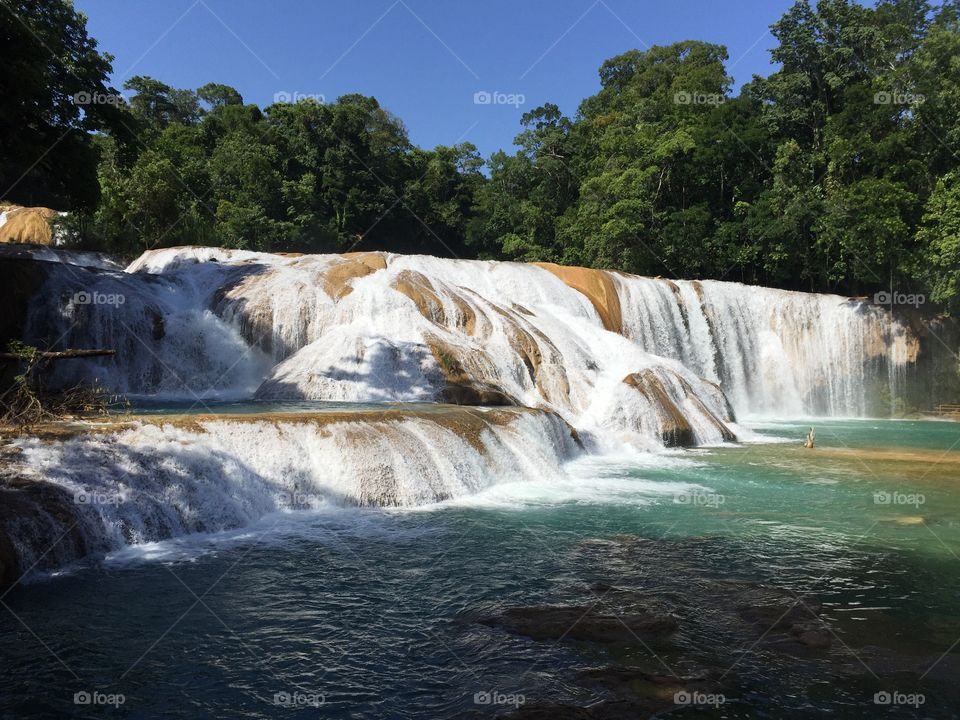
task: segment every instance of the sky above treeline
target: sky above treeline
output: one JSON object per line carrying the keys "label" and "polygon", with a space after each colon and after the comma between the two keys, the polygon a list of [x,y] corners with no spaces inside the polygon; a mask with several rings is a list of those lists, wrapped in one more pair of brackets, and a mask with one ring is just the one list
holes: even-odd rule
{"label": "sky above treeline", "polygon": [[114,58],[113,84],[118,88],[132,75],[149,75],[175,87],[194,89],[212,81],[234,86],[247,101],[265,106],[277,100],[311,96],[327,101],[349,92],[372,95],[406,123],[412,142],[424,147],[472,141],[486,158],[497,149],[510,147],[524,112],[549,101],[557,104],[566,114],[573,114],[581,100],[599,90],[598,68],[605,59],[629,50],[693,39],[726,45],[729,53],[728,70],[736,86],[771,71],[769,49],[776,44],[768,29],[790,6],[793,0],[674,0],[666,3],[643,0],[270,0],[162,0],[75,0],[75,6],[89,17],[88,30]]}

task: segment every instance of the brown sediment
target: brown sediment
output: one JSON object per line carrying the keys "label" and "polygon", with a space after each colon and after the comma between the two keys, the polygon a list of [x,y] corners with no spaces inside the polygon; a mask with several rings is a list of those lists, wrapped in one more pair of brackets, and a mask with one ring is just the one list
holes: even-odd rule
{"label": "brown sediment", "polygon": [[589,299],[599,315],[605,328],[613,332],[622,333],[623,325],[620,301],[615,281],[608,271],[572,266],[563,266],[552,263],[537,262],[532,264],[549,271],[573,289],[581,293]]}
{"label": "brown sediment", "polygon": [[428,320],[444,327],[450,327],[449,321],[453,319],[453,326],[471,336],[476,333],[476,313],[469,303],[456,292],[446,292],[447,296],[456,309],[455,318],[447,318],[443,303],[436,288],[426,276],[416,271],[402,270],[390,286],[413,301],[421,314]]}
{"label": "brown sediment", "polygon": [[[736,436],[716,414],[705,405],[698,395],[693,389],[689,382],[682,377],[676,376],[684,390],[688,399],[692,402],[696,404],[701,413],[713,424],[715,428],[721,435],[724,441],[731,442],[736,441]],[[733,412],[728,400],[717,385],[704,381],[714,386],[720,393],[723,398],[729,413],[729,416],[732,422],[733,416]]]}
{"label": "brown sediment", "polygon": [[[569,405],[569,384],[561,353],[544,333],[521,318],[511,314],[496,306],[492,307],[504,319],[507,332],[507,338],[512,348],[520,357],[526,368],[531,381],[537,388],[546,401],[555,405]],[[560,387],[560,398],[546,381],[544,370],[548,367],[559,375],[556,379]],[[544,349],[548,355],[544,359]]]}
{"label": "brown sediment", "polygon": [[[795,467],[806,474],[819,473],[837,480],[862,478],[866,472],[882,484],[866,488],[865,492],[892,490],[904,487],[950,487],[960,482],[960,452],[942,450],[834,447],[821,444],[831,441],[822,433],[814,450],[805,449],[799,437],[795,445],[774,444],[766,445],[751,445],[748,450],[752,456],[773,458],[789,467]],[[744,448],[729,448],[718,452],[740,453]]]}
{"label": "brown sediment", "polygon": [[[654,371],[648,369],[627,376],[621,381],[643,395],[653,404],[662,409],[664,415],[659,418],[661,425],[661,437],[667,446],[683,446],[692,445],[695,439],[692,427],[680,407],[673,401],[662,380]],[[714,426],[725,441],[735,441],[736,437],[719,417],[701,401],[688,381],[678,375],[673,375],[681,386],[687,399],[695,404],[699,410]]]}
{"label": "brown sediment", "polygon": [[445,342],[434,336],[429,336],[424,339],[444,377],[447,384],[441,392],[442,401],[458,405],[501,406],[512,406],[519,405],[517,400],[483,378],[494,376],[495,366],[483,351],[466,349]]}
{"label": "brown sediment", "polygon": [[409,270],[402,270],[391,284],[393,288],[413,301],[417,307],[418,311],[428,320],[442,326],[446,326],[446,318],[442,302],[430,280],[420,272]]}
{"label": "brown sediment", "polygon": [[[481,409],[442,405],[412,407],[375,407],[353,410],[344,409],[285,412],[179,415],[132,415],[101,423],[61,422],[38,426],[31,435],[44,441],[57,442],[118,433],[147,425],[181,429],[194,434],[206,434],[217,424],[246,423],[269,423],[281,430],[292,425],[305,425],[324,437],[337,430],[360,446],[400,433],[404,422],[411,420],[430,423],[461,438],[480,454],[487,454],[488,431],[498,427],[505,427],[525,416],[536,413],[559,418],[554,412],[520,407]],[[88,547],[82,525],[84,518],[73,497],[62,487],[47,481],[22,464],[19,448],[0,440],[0,591],[14,585],[26,569],[53,569],[98,549]],[[369,483],[348,499],[359,505],[396,505],[397,500],[391,489],[396,486],[395,470],[387,457],[366,469],[383,482]],[[577,440],[575,431],[564,423],[573,439]],[[438,499],[444,499],[441,490],[437,487]],[[395,446],[403,447],[399,436]]]}
{"label": "brown sediment", "polygon": [[670,397],[659,377],[649,370],[627,375],[622,381],[645,397],[653,404],[661,409],[663,414],[660,418],[660,432],[663,442],[669,446],[682,446],[691,445],[694,439],[693,430],[684,414]]}
{"label": "brown sediment", "polygon": [[[293,424],[313,425],[321,432],[326,432],[331,425],[355,423],[359,426],[375,424],[393,424],[413,419],[431,422],[465,439],[480,452],[486,451],[480,437],[483,430],[493,427],[503,427],[527,414],[547,414],[559,418],[553,411],[515,406],[486,408],[482,410],[453,404],[435,404],[415,408],[386,406],[373,408],[251,413],[205,413],[174,415],[125,415],[103,422],[49,422],[31,428],[29,435],[47,441],[64,441],[84,436],[116,433],[137,428],[143,423],[161,428],[170,426],[196,434],[205,434],[210,423],[268,423],[276,427]],[[0,459],[12,464],[18,450],[0,441]],[[6,437],[14,435],[8,429],[0,428],[0,432]],[[575,432],[570,428],[571,437],[577,438]]]}
{"label": "brown sediment", "polygon": [[50,208],[40,207],[8,206],[0,207],[0,211],[6,212],[6,221],[0,228],[0,243],[23,243],[50,246],[54,241],[51,221],[57,217],[58,213]]}
{"label": "brown sediment", "polygon": [[348,296],[353,290],[352,283],[354,279],[372,274],[387,267],[386,259],[383,254],[373,252],[345,253],[341,260],[333,264],[323,273],[323,282],[324,290],[329,297],[336,301]]}
{"label": "brown sediment", "polygon": [[818,447],[816,455],[822,457],[831,457],[839,459],[862,460],[872,460],[886,462],[922,463],[956,465],[960,464],[960,452],[939,450],[917,449],[856,448],[842,447]]}
{"label": "brown sediment", "polygon": [[[213,294],[213,305],[218,315],[222,315],[226,312],[231,312],[239,326],[239,332],[246,341],[269,355],[274,353],[274,309],[272,296],[267,295],[264,301],[251,303],[250,298],[258,296],[258,285],[266,280],[275,271],[266,267],[263,272],[247,275],[231,286],[222,287]],[[300,311],[303,324],[308,321],[307,306],[301,306]]]}

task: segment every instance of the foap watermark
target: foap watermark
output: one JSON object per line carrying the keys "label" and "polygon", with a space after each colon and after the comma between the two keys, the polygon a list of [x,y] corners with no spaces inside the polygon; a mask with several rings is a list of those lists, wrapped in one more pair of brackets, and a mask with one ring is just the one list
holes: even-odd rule
{"label": "foap watermark", "polygon": [[80,91],[76,93],[72,96],[73,103],[78,106],[103,105],[121,106],[127,104],[122,95],[113,93]]}
{"label": "foap watermark", "polygon": [[325,95],[320,93],[307,93],[296,90],[292,91],[282,90],[275,93],[273,97],[274,103],[297,103],[303,101],[312,101],[321,104],[326,104]]}
{"label": "foap watermark", "polygon": [[674,504],[688,505],[717,508],[725,503],[725,496],[719,493],[699,491],[688,491],[674,494]]}
{"label": "foap watermark", "polygon": [[81,691],[74,693],[73,699],[74,705],[99,706],[108,706],[117,708],[125,703],[125,695],[120,693],[105,693],[95,690],[91,691]]}
{"label": "foap watermark", "polygon": [[726,697],[722,694],[705,693],[697,691],[680,690],[674,694],[673,700],[676,705],[685,706],[707,706],[718,707],[726,702]]}
{"label": "foap watermark", "polygon": [[74,503],[78,505],[119,505],[124,503],[125,499],[122,495],[115,493],[110,493],[94,490],[79,490],[74,493]]}
{"label": "foap watermark", "polygon": [[276,706],[289,708],[302,707],[311,707],[318,708],[325,704],[326,700],[324,695],[320,693],[313,693],[298,691],[291,692],[285,691],[280,691],[273,694],[273,702]]}
{"label": "foap watermark", "polygon": [[917,708],[925,703],[925,696],[921,693],[904,693],[897,691],[881,691],[874,694],[873,699],[874,704],[886,706],[909,706]]}
{"label": "foap watermark", "polygon": [[521,93],[506,93],[494,90],[493,92],[482,90],[473,93],[473,101],[475,105],[509,105],[517,108],[526,103],[525,95]]}
{"label": "foap watermark", "polygon": [[674,103],[680,105],[718,105],[723,103],[727,100],[724,95],[715,93],[706,93],[694,91],[679,91],[674,94]]}
{"label": "foap watermark", "polygon": [[481,691],[474,694],[473,699],[474,704],[481,705],[511,706],[517,708],[526,702],[525,695],[518,693],[505,693],[494,690],[488,691]]}
{"label": "foap watermark", "polygon": [[117,293],[102,293],[94,291],[78,291],[72,297],[72,302],[76,305],[109,305],[118,306],[125,304],[125,295]]}
{"label": "foap watermark", "polygon": [[875,92],[873,101],[875,105],[919,105],[926,101],[926,97],[922,94],[907,93],[894,90],[886,90]]}
{"label": "foap watermark", "polygon": [[284,507],[295,508],[314,507],[323,504],[323,498],[319,495],[293,490],[295,491],[280,491],[277,495],[277,500],[280,505]]}
{"label": "foap watermark", "polygon": [[881,505],[909,505],[915,507],[925,504],[925,495],[921,493],[903,493],[895,491],[878,491],[873,493],[873,498],[874,504]]}
{"label": "foap watermark", "polygon": [[890,306],[899,305],[905,305],[918,307],[926,302],[926,298],[924,294],[914,293],[903,293],[895,291],[881,291],[874,294],[874,303],[878,305]]}

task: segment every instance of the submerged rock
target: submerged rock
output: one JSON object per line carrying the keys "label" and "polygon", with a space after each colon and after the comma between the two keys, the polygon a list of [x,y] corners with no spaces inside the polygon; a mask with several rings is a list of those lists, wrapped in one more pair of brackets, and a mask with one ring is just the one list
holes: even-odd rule
{"label": "submerged rock", "polygon": [[536,640],[557,640],[566,639],[600,643],[623,643],[656,642],[664,640],[678,629],[678,621],[672,616],[637,610],[621,613],[610,612],[595,606],[548,606],[511,608],[499,614],[478,620],[482,624],[504,628],[509,632],[530,637]]}

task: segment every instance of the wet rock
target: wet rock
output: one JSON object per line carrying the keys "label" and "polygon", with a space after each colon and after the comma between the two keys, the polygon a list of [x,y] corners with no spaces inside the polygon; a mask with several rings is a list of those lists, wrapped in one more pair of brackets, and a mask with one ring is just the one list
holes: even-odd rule
{"label": "wet rock", "polygon": [[815,649],[829,649],[832,644],[832,637],[830,632],[821,623],[815,622],[796,623],[789,629],[789,634],[808,647]]}
{"label": "wet rock", "polygon": [[605,701],[588,707],[560,704],[530,704],[522,706],[514,712],[504,716],[513,720],[638,720],[651,717],[657,710],[647,707],[640,703],[625,701]]}
{"label": "wet rock", "polygon": [[586,671],[577,676],[578,684],[599,688],[611,695],[610,699],[586,707],[567,704],[525,704],[506,717],[522,720],[557,718],[577,720],[583,719],[596,720],[634,720],[657,717],[662,713],[675,709],[688,698],[709,693],[717,696],[717,685],[705,676],[683,677],[647,671],[643,668],[610,666]]}
{"label": "wet rock", "polygon": [[511,608],[500,614],[478,620],[482,624],[504,628],[509,632],[530,637],[536,640],[554,640],[567,639],[600,643],[618,643],[655,642],[664,640],[677,630],[678,622],[673,616],[636,610],[622,613],[613,613],[594,606],[548,606]]}

